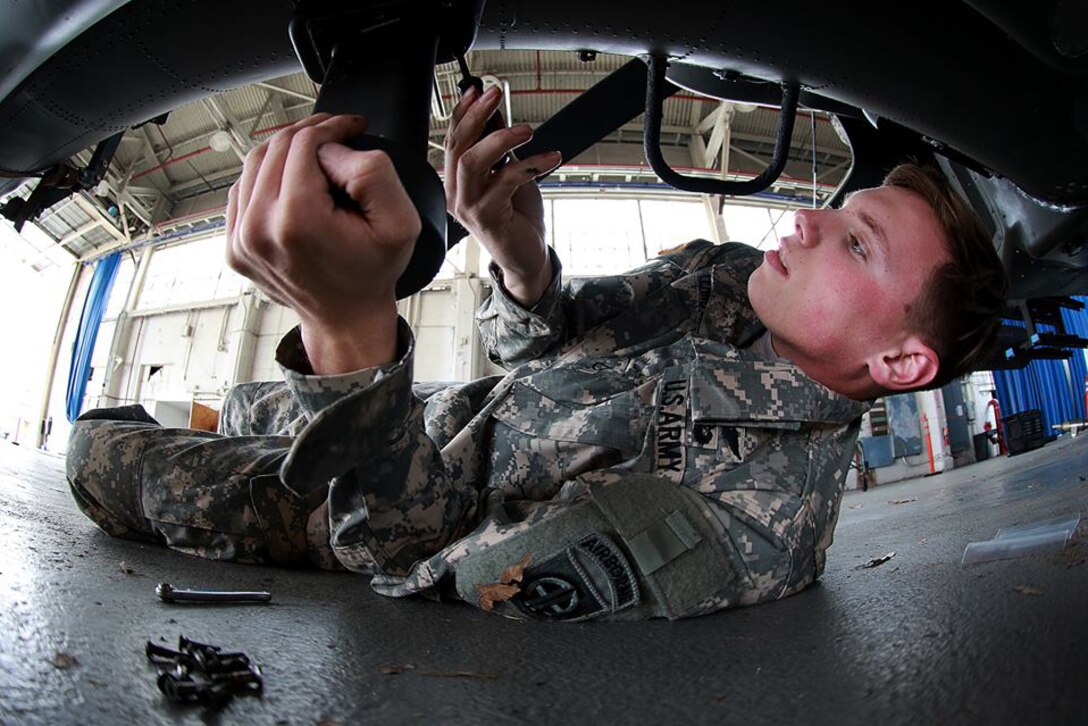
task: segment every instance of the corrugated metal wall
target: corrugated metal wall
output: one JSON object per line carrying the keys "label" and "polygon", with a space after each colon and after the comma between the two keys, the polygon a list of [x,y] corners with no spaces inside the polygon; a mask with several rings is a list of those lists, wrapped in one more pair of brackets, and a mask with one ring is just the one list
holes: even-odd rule
{"label": "corrugated metal wall", "polygon": [[[1048,437],[1059,433],[1050,426],[1072,419],[1084,419],[1088,417],[1085,407],[1085,390],[1088,368],[1083,351],[1077,350],[1069,360],[1041,360],[1033,361],[1023,369],[993,372],[1002,417],[1032,409],[1041,409],[1045,433]],[[1068,333],[1088,338],[1088,308],[1080,311],[1062,310],[1062,318]],[[1088,297],[1076,297],[1079,301],[1088,304]]]}

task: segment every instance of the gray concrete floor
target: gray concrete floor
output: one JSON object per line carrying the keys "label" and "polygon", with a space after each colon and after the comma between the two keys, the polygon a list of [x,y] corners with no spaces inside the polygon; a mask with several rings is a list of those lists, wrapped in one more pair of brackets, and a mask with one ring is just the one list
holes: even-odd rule
{"label": "gray concrete floor", "polygon": [[[784,601],[681,622],[571,625],[509,621],[459,605],[382,599],[361,576],[219,564],[105,536],[80,515],[68,497],[59,458],[0,442],[0,723],[241,723],[327,724],[432,722],[476,724],[535,723],[1088,723],[1088,607],[1088,549],[1082,525],[1064,553],[964,566],[959,563],[966,543],[991,538],[999,527],[1076,513],[1088,516],[1088,435],[1012,458],[995,459],[939,475],[847,494],[825,575],[817,586]],[[237,698],[218,715],[168,705],[155,687],[155,673],[142,652],[148,638],[172,647],[179,635],[247,652],[265,671],[265,696]],[[267,606],[172,606],[156,600],[153,587],[162,580],[179,586],[271,590],[275,601]],[[876,569],[857,566],[893,550],[896,557]]]}

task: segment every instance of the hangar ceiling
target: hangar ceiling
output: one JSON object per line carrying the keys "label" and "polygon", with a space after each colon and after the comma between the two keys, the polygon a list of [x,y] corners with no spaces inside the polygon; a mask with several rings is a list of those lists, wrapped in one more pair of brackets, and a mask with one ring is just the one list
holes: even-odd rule
{"label": "hangar ceiling", "polygon": [[[241,172],[243,158],[250,149],[309,113],[320,90],[303,72],[231,90],[181,107],[164,118],[127,131],[103,182],[95,191],[76,194],[42,213],[37,225],[76,259],[91,260],[111,250],[218,228],[223,224],[226,191]],[[661,145],[671,166],[688,174],[744,179],[757,175],[765,167],[773,148],[778,109],[718,101],[682,91],[665,101]],[[580,93],[628,61],[626,57],[603,54],[588,56],[566,51],[487,51],[470,52],[468,59],[472,72],[506,89],[506,114],[513,122],[538,126]],[[590,194],[615,193],[666,196],[682,194],[661,185],[643,159],[641,117],[561,167],[547,182],[548,194]],[[801,109],[794,129],[790,160],[781,179],[758,202],[773,206],[827,199],[849,169],[851,155],[826,114]],[[428,157],[439,171],[442,164],[441,144],[450,111],[456,102],[459,73],[455,64],[437,67]],[[84,166],[90,158],[90,149],[77,156],[76,163]],[[19,192],[27,195],[32,184]]]}

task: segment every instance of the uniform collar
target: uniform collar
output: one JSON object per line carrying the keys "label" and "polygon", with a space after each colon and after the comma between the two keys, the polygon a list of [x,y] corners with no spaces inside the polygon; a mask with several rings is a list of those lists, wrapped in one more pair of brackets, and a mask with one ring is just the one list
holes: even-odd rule
{"label": "uniform collar", "polygon": [[747,292],[748,279],[764,259],[761,251],[745,244],[727,243],[709,248],[705,254],[714,255],[710,271],[710,293],[699,329],[701,338],[693,340],[696,356],[691,378],[691,404],[695,420],[731,422],[757,422],[763,426],[799,427],[803,423],[848,423],[867,411],[871,404],[853,400],[828,388],[809,377],[795,364],[785,359],[766,356],[746,348],[767,330],[752,309]]}
{"label": "uniform collar", "polygon": [[750,304],[747,291],[748,279],[763,260],[763,252],[750,246],[738,243],[726,243],[712,247],[709,253],[714,255],[714,261],[709,272],[710,289],[702,320],[699,326],[700,335],[709,339],[727,342],[738,347],[746,348],[767,330],[756,315]]}
{"label": "uniform collar", "polygon": [[696,357],[691,371],[691,404],[693,419],[709,422],[756,422],[762,425],[795,428],[804,423],[849,423],[863,414],[871,404],[854,400],[830,389],[806,375],[798,366],[785,359],[770,359],[731,346],[705,340],[694,340]]}

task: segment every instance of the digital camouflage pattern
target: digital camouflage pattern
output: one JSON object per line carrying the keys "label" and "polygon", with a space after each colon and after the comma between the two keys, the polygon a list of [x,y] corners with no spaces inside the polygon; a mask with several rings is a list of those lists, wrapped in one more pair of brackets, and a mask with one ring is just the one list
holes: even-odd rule
{"label": "digital camouflage pattern", "polygon": [[[697,493],[701,522],[728,556],[731,572],[695,572],[704,596],[681,616],[783,597],[808,585],[821,573],[834,528],[852,447],[866,405],[841,396],[808,378],[795,365],[748,347],[765,332],[747,301],[746,282],[762,255],[746,245],[695,242],[670,252],[627,274],[562,284],[560,264],[553,254],[554,283],[533,310],[524,310],[507,296],[495,267],[495,292],[476,314],[491,359],[512,370],[508,375],[453,385],[412,385],[412,331],[400,321],[400,358],[387,366],[338,376],[312,376],[297,329],[286,335],[277,352],[287,382],[279,384],[247,384],[231,393],[224,405],[220,435],[158,428],[138,407],[90,412],[75,425],[69,451],[68,477],[83,510],[110,534],[159,540],[179,550],[215,559],[309,563],[371,574],[376,591],[387,595],[450,594],[457,570],[475,554],[538,531],[563,532],[564,517],[599,491],[632,475],[649,475]],[[588,533],[570,531],[572,543]]]}

